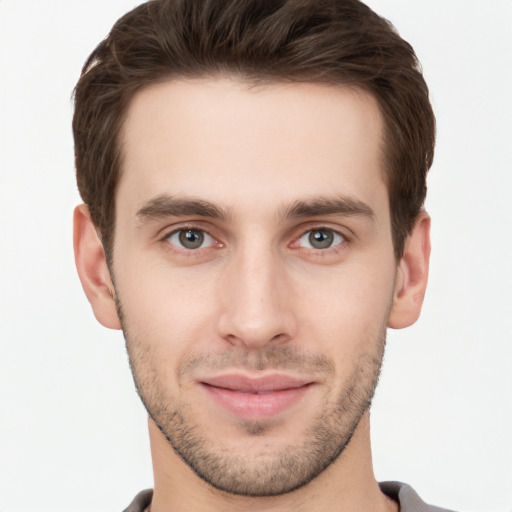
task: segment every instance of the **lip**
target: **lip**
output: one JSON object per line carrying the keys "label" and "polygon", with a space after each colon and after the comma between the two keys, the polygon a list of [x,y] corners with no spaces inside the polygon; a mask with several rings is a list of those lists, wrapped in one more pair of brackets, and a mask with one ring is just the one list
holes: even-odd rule
{"label": "lip", "polygon": [[251,420],[268,419],[285,411],[300,401],[313,385],[312,381],[281,374],[274,374],[254,378],[240,374],[226,374],[202,379],[199,383],[206,393],[212,398],[214,403],[238,417]]}

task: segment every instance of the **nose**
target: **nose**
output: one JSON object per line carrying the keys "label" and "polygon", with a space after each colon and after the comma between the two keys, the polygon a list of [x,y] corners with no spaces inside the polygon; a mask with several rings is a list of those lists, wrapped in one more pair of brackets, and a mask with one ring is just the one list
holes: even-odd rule
{"label": "nose", "polygon": [[218,296],[220,298],[221,312],[219,316],[219,334],[231,344],[249,350],[262,348],[268,345],[284,343],[295,336],[297,324],[293,309],[293,295],[285,267],[280,258],[269,250],[253,250],[248,248],[227,265],[221,281]]}

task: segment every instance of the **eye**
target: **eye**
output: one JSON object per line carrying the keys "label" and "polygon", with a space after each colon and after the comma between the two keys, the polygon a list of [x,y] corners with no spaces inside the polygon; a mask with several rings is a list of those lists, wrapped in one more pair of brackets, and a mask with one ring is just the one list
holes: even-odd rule
{"label": "eye", "polygon": [[341,244],[346,239],[339,233],[329,229],[315,229],[307,232],[302,235],[299,240],[299,246],[320,250],[328,249]]}
{"label": "eye", "polygon": [[181,248],[192,250],[200,249],[212,245],[215,241],[211,236],[204,231],[195,229],[181,229],[170,234],[167,239],[170,243]]}

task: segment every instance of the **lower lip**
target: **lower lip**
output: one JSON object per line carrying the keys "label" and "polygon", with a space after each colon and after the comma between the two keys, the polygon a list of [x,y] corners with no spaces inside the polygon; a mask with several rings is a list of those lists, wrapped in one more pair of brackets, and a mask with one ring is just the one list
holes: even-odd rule
{"label": "lower lip", "polygon": [[282,390],[261,394],[247,393],[208,385],[203,383],[202,386],[215,402],[228,411],[241,418],[253,420],[266,419],[279,414],[300,401],[311,387],[311,384],[299,387]]}

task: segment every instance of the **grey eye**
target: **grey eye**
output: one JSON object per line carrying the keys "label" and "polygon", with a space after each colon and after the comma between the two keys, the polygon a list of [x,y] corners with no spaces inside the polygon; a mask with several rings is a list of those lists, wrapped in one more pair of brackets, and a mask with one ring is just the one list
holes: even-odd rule
{"label": "grey eye", "polygon": [[316,249],[327,249],[340,244],[345,240],[342,235],[332,230],[326,229],[316,229],[307,232],[299,238],[299,242],[301,246]]}
{"label": "grey eye", "polygon": [[199,249],[210,245],[215,241],[212,237],[202,230],[190,229],[181,229],[171,234],[168,238],[169,242],[181,248],[192,250]]}

